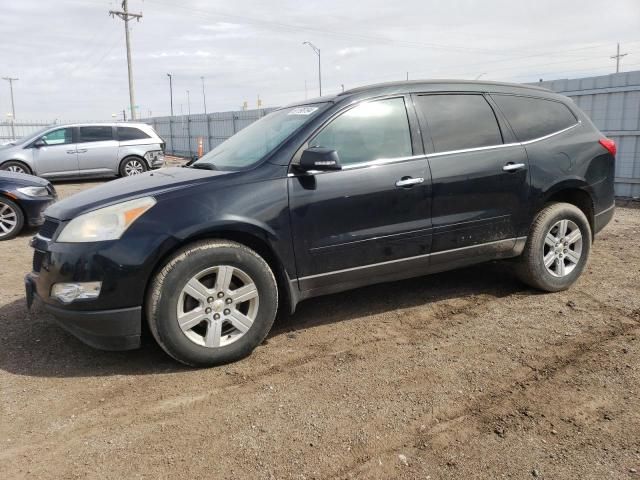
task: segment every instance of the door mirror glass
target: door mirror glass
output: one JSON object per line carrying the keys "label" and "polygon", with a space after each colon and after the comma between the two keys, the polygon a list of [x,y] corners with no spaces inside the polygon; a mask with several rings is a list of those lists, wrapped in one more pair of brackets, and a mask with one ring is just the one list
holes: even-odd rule
{"label": "door mirror glass", "polygon": [[38,139],[33,143],[33,147],[38,148],[42,148],[40,147],[46,146],[46,142],[41,138],[39,139]]}
{"label": "door mirror glass", "polygon": [[298,168],[303,171],[313,171],[311,170],[324,171],[341,170],[341,167],[338,154],[335,150],[329,148],[319,147],[312,147],[302,152]]}

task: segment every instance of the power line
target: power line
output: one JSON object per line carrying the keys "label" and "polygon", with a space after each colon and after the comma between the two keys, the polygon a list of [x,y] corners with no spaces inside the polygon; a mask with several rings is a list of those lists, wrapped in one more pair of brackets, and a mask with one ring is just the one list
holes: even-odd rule
{"label": "power line", "polygon": [[129,23],[130,18],[135,18],[137,22],[142,18],[142,14],[137,14],[129,13],[128,8],[128,0],[122,0],[122,11],[109,10],[109,14],[113,17],[117,16],[124,21],[127,59],[128,73],[129,89],[131,116],[132,121],[136,119],[133,78],[132,73],[131,50],[130,44]]}

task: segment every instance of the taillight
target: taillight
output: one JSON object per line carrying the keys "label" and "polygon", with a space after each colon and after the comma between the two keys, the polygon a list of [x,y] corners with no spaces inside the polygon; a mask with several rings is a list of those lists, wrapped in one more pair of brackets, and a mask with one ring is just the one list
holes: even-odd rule
{"label": "taillight", "polygon": [[607,138],[603,138],[599,140],[599,142],[610,154],[615,156],[617,151],[617,148],[615,143],[614,140]]}

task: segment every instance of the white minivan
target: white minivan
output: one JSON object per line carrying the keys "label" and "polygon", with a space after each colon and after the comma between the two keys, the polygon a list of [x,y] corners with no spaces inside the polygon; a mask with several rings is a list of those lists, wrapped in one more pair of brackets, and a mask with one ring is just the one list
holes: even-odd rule
{"label": "white minivan", "polygon": [[0,147],[0,170],[28,173],[47,178],[59,178],[93,176],[127,176],[136,175],[164,165],[164,143],[151,126],[141,123],[97,123],[93,124],[75,124],[51,126],[32,134]]}

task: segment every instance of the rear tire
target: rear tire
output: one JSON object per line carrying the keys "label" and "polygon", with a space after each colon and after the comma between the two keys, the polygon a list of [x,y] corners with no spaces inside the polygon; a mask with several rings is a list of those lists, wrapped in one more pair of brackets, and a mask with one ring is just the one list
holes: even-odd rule
{"label": "rear tire", "polygon": [[18,235],[24,225],[24,215],[20,207],[16,203],[9,199],[4,197],[0,197],[0,241],[11,239]]}
{"label": "rear tire", "polygon": [[236,361],[249,355],[264,339],[272,327],[278,308],[278,290],[275,278],[268,264],[254,251],[239,243],[223,240],[209,240],[195,243],[176,253],[153,279],[146,302],[146,313],[150,329],[158,344],[173,358],[187,365],[198,367],[205,367]]}
{"label": "rear tire", "polygon": [[590,251],[592,235],[589,223],[584,213],[574,205],[566,203],[551,203],[541,210],[534,220],[522,255],[518,260],[516,271],[520,279],[525,283],[535,288],[549,292],[555,292],[567,289],[575,282],[582,272],[587,262]]}
{"label": "rear tire", "polygon": [[9,171],[17,173],[32,174],[31,170],[25,163],[18,161],[12,160],[6,162],[2,164],[0,168],[5,171]]}
{"label": "rear tire", "polygon": [[148,166],[145,160],[138,157],[128,157],[123,160],[120,166],[119,172],[121,177],[125,177],[132,176],[144,173],[148,170]]}

